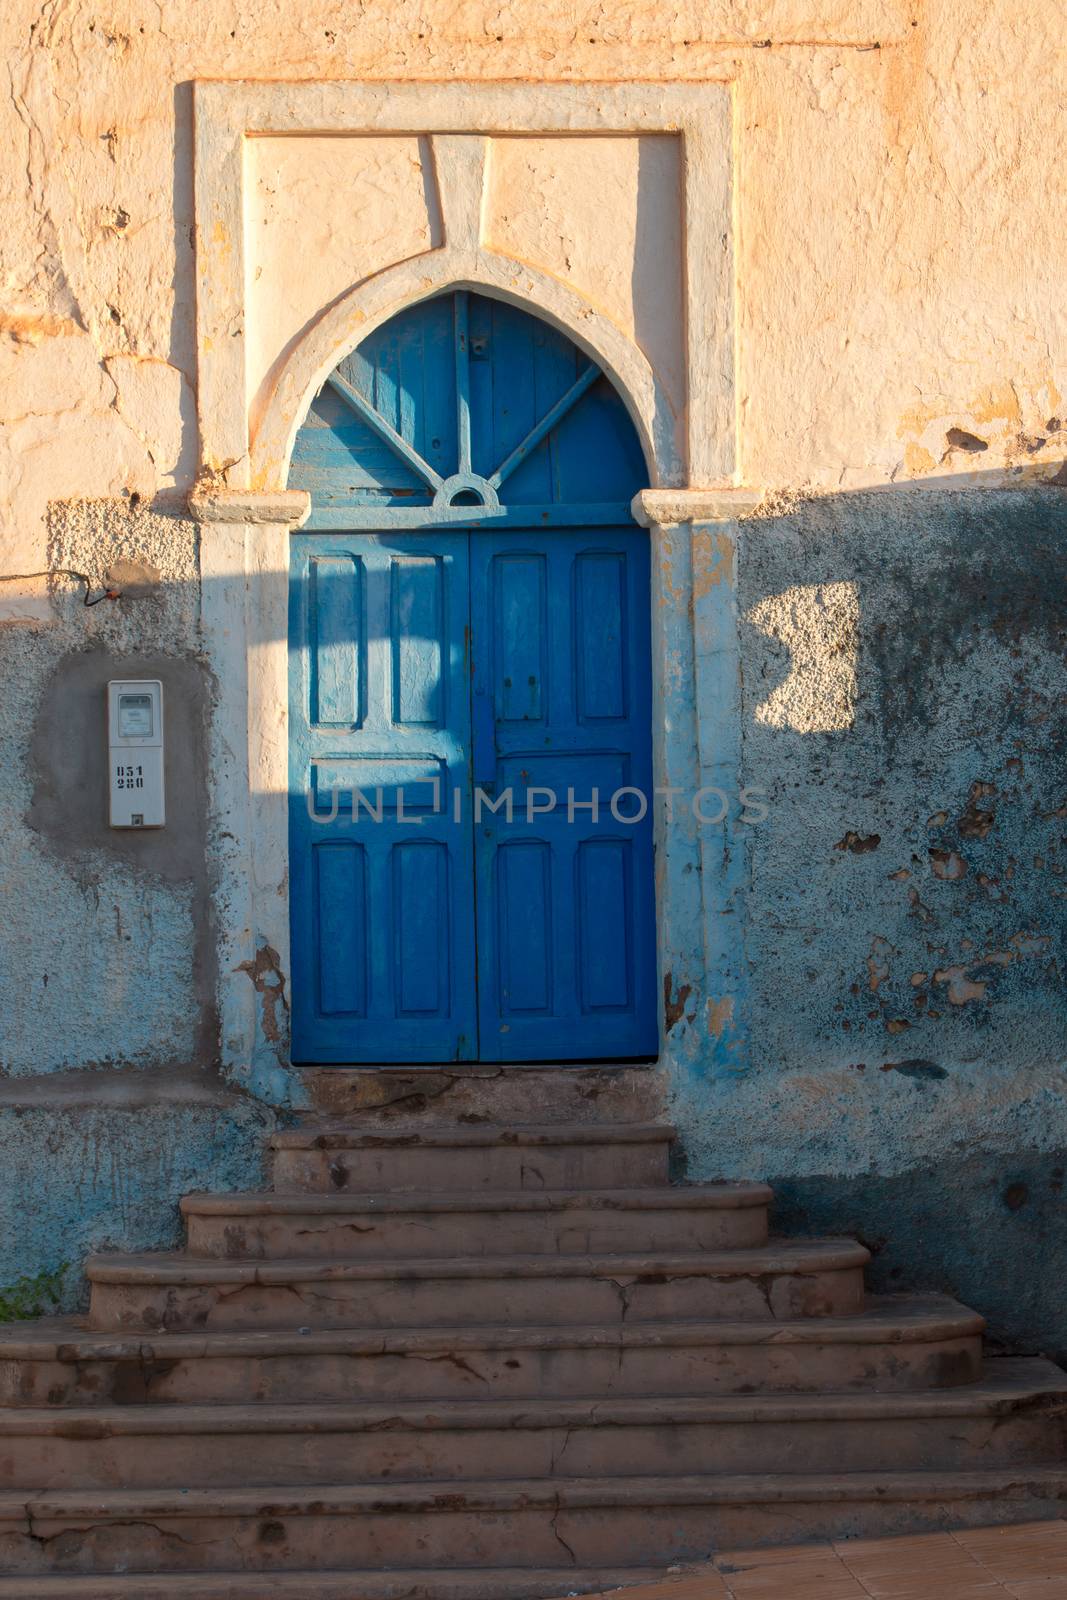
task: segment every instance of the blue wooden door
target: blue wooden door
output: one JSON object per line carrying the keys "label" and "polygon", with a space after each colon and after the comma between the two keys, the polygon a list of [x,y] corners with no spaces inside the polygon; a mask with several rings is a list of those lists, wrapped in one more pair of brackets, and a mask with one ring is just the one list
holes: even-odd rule
{"label": "blue wooden door", "polygon": [[471,559],[474,765],[475,801],[481,801],[475,831],[478,932],[480,1053],[484,1060],[512,1061],[650,1055],[656,1050],[655,973],[651,799],[648,538],[633,527],[577,532],[474,534]]}
{"label": "blue wooden door", "polygon": [[472,1059],[477,1055],[471,834],[450,820],[469,795],[468,535],[444,530],[407,537],[299,535],[292,540],[290,605],[291,895],[294,1059],[306,1061],[440,1061]]}
{"label": "blue wooden door", "polygon": [[645,480],[641,451],[618,395],[596,367],[562,335],[513,307],[462,292],[426,301],[379,330],[331,375],[298,437],[290,483],[313,493],[309,530],[292,537],[290,657],[293,1059],[311,1062],[533,1061],[651,1056],[656,1050],[648,539],[630,520],[628,501]]}

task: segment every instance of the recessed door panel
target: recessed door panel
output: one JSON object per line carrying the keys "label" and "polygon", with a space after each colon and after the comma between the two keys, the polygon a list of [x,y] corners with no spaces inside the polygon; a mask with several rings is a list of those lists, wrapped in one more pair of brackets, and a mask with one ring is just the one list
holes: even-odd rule
{"label": "recessed door panel", "polygon": [[308,563],[311,662],[311,720],[316,727],[356,727],[360,716],[360,692],[363,669],[364,641],[362,591],[362,564],[357,556],[344,554],[316,556]]}
{"label": "recessed door panel", "polygon": [[432,839],[395,844],[392,851],[392,923],[394,938],[395,994],[396,1015],[400,1017],[447,1017],[450,1007],[450,960],[451,930],[448,846]]}
{"label": "recessed door panel", "polygon": [[362,844],[337,839],[312,846],[314,936],[319,978],[318,1009],[323,1016],[362,1018],[366,1011],[367,975],[366,965],[370,931],[367,923],[366,858]]}
{"label": "recessed door panel", "polygon": [[527,553],[503,555],[494,563],[493,632],[500,645],[496,653],[495,705],[497,718],[505,722],[539,722],[545,715],[545,689],[547,632],[546,558],[542,555]]}
{"label": "recessed door panel", "polygon": [[[629,1012],[634,1004],[631,927],[632,909],[632,844],[628,838],[585,838],[577,850],[577,939],[580,1007],[586,1017],[601,1012]],[[612,930],[612,937],[603,936],[607,927]]]}
{"label": "recessed door panel", "polygon": [[542,839],[519,839],[503,845],[497,852],[495,861],[496,883],[490,890],[497,914],[496,949],[498,968],[495,976],[498,988],[501,1016],[532,1015],[551,1016],[553,1005],[552,846]]}
{"label": "recessed door panel", "polygon": [[393,723],[397,726],[439,727],[444,719],[447,675],[443,670],[446,643],[444,639],[443,566],[441,557],[429,554],[394,554],[390,564],[390,608],[389,631],[392,654]]}
{"label": "recessed door panel", "polygon": [[573,569],[573,594],[576,686],[575,695],[577,717],[580,722],[626,719],[628,685],[626,555],[621,552],[582,551],[576,556]]}

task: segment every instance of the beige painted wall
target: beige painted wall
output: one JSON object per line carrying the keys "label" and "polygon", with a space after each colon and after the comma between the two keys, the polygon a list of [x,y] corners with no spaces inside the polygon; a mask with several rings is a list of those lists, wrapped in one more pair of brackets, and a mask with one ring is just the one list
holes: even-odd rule
{"label": "beige painted wall", "polygon": [[[675,136],[498,137],[489,141],[483,231],[486,246],[563,281],[639,346],[655,368],[676,415],[685,404],[681,145]],[[445,242],[433,146],[429,136],[324,136],[256,137],[246,143],[244,216],[248,317],[246,362],[250,420],[254,430],[280,365],[321,313],[352,286],[393,264],[423,255]]]}
{"label": "beige painted wall", "polygon": [[340,137],[254,138],[247,145],[245,172],[245,227],[248,318],[247,379],[252,423],[261,411],[266,387],[280,357],[287,354],[320,313],[351,286],[396,261],[423,254],[443,242],[428,139],[416,137]]}
{"label": "beige painted wall", "polygon": [[[0,101],[1,287],[0,570],[0,603],[7,615],[47,618],[45,506],[50,499],[183,490],[195,471],[190,80],[195,77],[641,79],[736,78],[739,455],[743,481],[769,490],[831,489],[1002,468],[1025,480],[1053,477],[1067,452],[1064,283],[1067,279],[1067,214],[1055,164],[1065,133],[1056,8],[958,0],[787,0],[663,6],[522,0],[510,5],[372,0],[357,15],[337,0],[311,0],[287,16],[265,1],[117,0],[101,9],[79,0],[12,0],[1,27],[14,90]],[[680,393],[682,357],[670,301],[678,292],[677,178],[671,139],[616,142],[610,152],[579,138],[547,152],[534,141],[499,141],[491,187],[490,240],[568,280],[644,346],[669,394]],[[333,146],[310,139],[283,153],[252,149],[247,223],[262,236],[252,267],[249,373],[253,395],[281,351],[320,305],[379,264],[425,248],[437,226],[414,138]],[[644,270],[621,279],[613,264],[637,241]]]}

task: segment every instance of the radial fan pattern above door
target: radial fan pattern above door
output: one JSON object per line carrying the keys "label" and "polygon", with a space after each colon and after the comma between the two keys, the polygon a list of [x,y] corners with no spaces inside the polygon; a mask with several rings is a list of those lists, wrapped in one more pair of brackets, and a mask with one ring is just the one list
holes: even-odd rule
{"label": "radial fan pattern above door", "polygon": [[504,302],[462,291],[418,304],[378,329],[334,370],[313,402],[295,445],[289,486],[309,489],[313,499],[312,527],[410,528],[451,522],[541,526],[629,522],[629,500],[648,481],[636,433],[620,397],[596,364],[559,331]]}

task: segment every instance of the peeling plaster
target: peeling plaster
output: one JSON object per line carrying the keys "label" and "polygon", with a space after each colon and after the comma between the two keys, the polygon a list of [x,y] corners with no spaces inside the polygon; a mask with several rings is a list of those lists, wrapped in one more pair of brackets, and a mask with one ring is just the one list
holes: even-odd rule
{"label": "peeling plaster", "polygon": [[289,1007],[285,992],[285,977],[279,966],[279,954],[268,943],[257,949],[254,960],[241,962],[237,970],[247,973],[257,994],[261,997],[262,1027],[265,1038],[272,1043],[278,1043],[287,1039]]}

